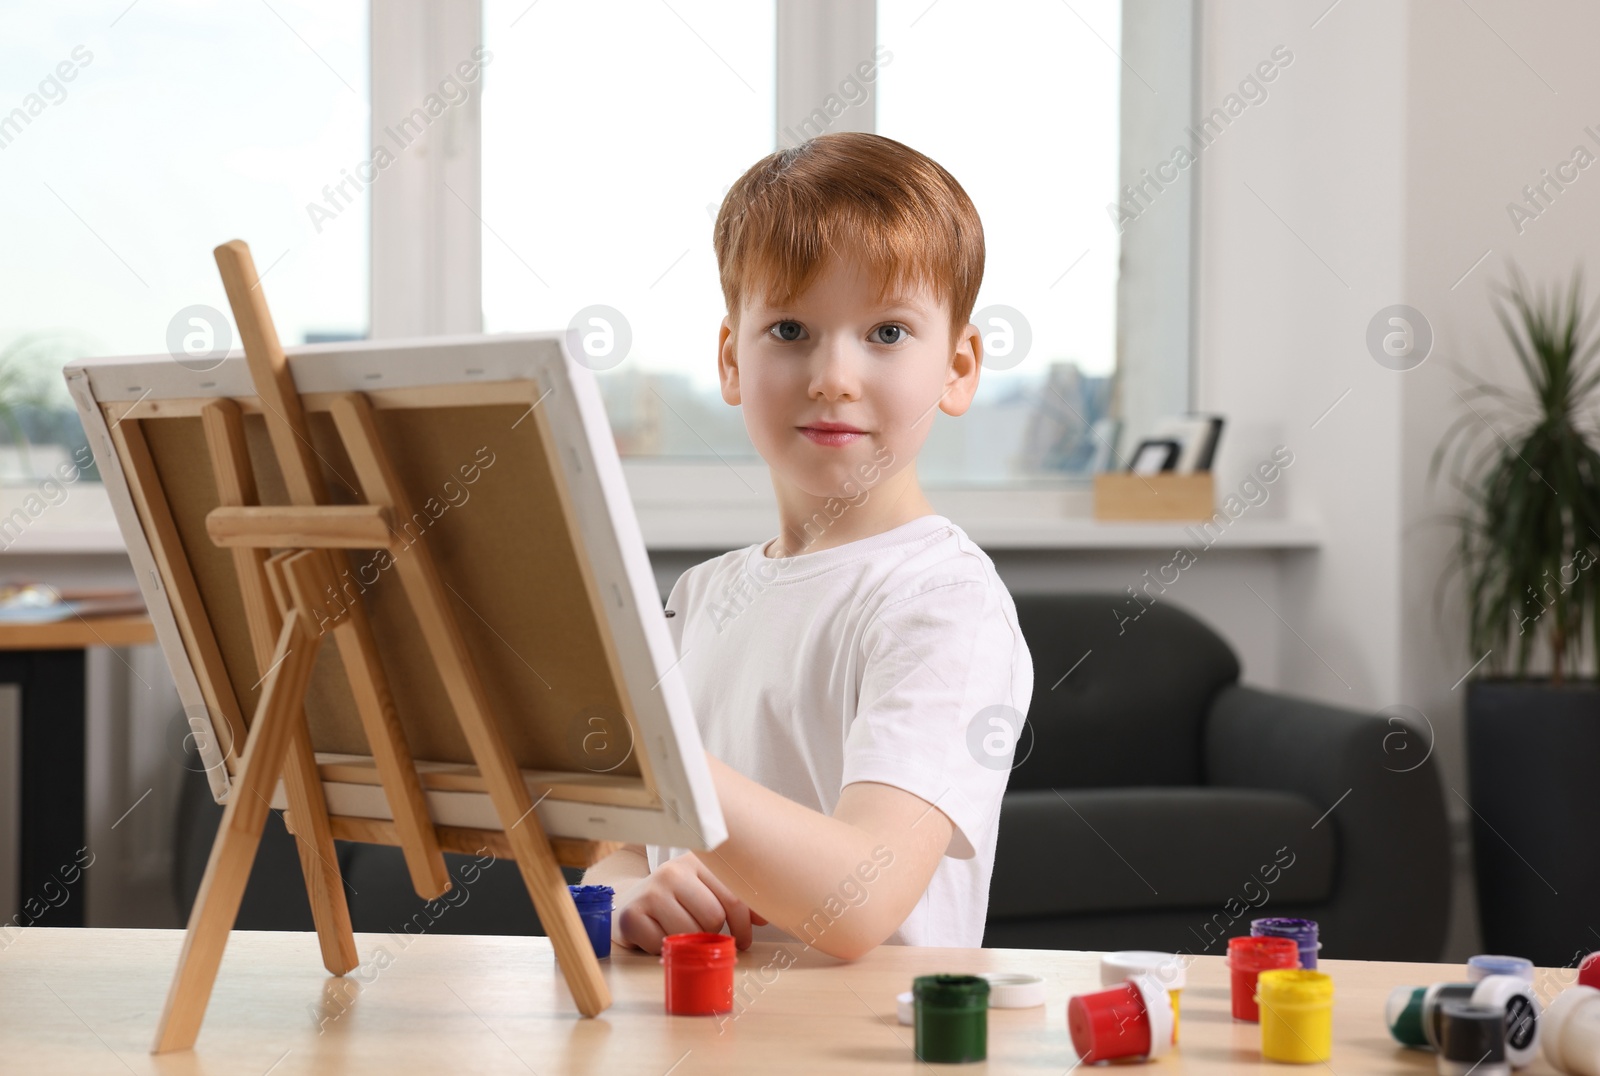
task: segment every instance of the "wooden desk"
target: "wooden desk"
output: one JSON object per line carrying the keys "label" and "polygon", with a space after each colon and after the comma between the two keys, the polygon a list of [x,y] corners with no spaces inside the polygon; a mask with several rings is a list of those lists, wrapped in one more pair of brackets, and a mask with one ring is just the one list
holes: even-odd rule
{"label": "wooden desk", "polygon": [[[0,956],[0,1065],[6,1072],[307,1074],[315,1073],[630,1074],[928,1072],[1064,1074],[1076,1064],[1063,1014],[1067,997],[1099,987],[1096,954],[1051,951],[882,948],[849,965],[790,945],[799,958],[785,970],[772,942],[741,953],[735,979],[737,1017],[667,1017],[663,1011],[662,969],[652,956],[618,952],[602,963],[616,1002],[597,1019],[578,1017],[544,938],[356,935],[364,966],[342,981],[325,975],[311,934],[239,932],[230,941],[196,1050],[154,1058],[147,1051],[183,938],[179,931],[36,928],[21,932]],[[918,973],[1026,970],[1044,976],[1049,990],[1044,1008],[990,1011],[987,1065],[917,1066],[912,1057],[912,1030],[896,1023],[894,998]],[[1383,1001],[1393,986],[1462,978],[1463,966],[1324,961],[1335,980],[1334,1050],[1330,1065],[1301,1069],[1345,1075],[1435,1072],[1433,1054],[1396,1047],[1383,1024]],[[1232,1022],[1222,958],[1201,956],[1188,973],[1178,1050],[1148,1068],[1101,1067],[1102,1072],[1289,1073],[1296,1069],[1259,1061],[1259,1026]],[[1562,973],[1541,970],[1536,986],[1551,997]],[[1524,1074],[1551,1073],[1542,1058]]]}
{"label": "wooden desk", "polygon": [[10,651],[61,650],[80,650],[92,646],[125,647],[155,643],[156,635],[148,614],[96,617],[73,617],[49,623],[33,624],[0,623],[0,650]]}
{"label": "wooden desk", "polygon": [[[82,876],[75,872],[76,852],[85,846],[86,673],[85,649],[95,646],[123,647],[153,643],[156,635],[147,614],[89,617],[75,616],[47,624],[0,624],[0,683],[18,685],[21,693],[21,811],[17,894],[0,894],[0,910],[14,903],[24,912],[31,902],[44,909],[40,924],[64,926],[83,925],[84,907]],[[65,886],[72,894],[58,908],[50,905],[60,891],[64,871],[78,883]]]}

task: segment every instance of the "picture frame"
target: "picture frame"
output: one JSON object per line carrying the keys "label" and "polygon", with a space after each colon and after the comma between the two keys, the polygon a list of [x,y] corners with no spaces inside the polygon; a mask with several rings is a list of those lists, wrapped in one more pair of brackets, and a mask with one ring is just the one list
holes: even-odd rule
{"label": "picture frame", "polygon": [[1143,476],[1172,471],[1177,463],[1182,447],[1177,440],[1150,438],[1141,441],[1134,452],[1128,468],[1129,472]]}

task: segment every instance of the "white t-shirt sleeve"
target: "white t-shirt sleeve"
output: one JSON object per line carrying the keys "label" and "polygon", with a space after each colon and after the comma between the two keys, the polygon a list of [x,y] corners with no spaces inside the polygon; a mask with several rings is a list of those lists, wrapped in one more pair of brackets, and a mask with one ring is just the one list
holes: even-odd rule
{"label": "white t-shirt sleeve", "polygon": [[863,662],[856,715],[846,735],[842,785],[867,780],[895,786],[924,799],[947,815],[956,826],[945,854],[962,860],[975,856],[974,843],[990,840],[1031,696],[1031,675],[1019,678],[1016,648],[1026,646],[1006,612],[1007,596],[999,583],[980,578],[940,583],[885,604],[862,634]]}

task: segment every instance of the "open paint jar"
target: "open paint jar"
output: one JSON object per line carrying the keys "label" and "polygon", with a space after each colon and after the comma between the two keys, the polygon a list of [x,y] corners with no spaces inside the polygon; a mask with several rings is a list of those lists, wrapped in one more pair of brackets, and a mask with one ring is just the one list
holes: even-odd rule
{"label": "open paint jar", "polygon": [[1299,948],[1299,966],[1303,969],[1315,969],[1317,965],[1317,954],[1321,947],[1318,924],[1313,920],[1288,917],[1268,917],[1251,920],[1251,936],[1270,936],[1292,938]]}
{"label": "open paint jar", "polygon": [[914,978],[913,987],[915,1056],[922,1062],[950,1063],[986,1060],[988,1003],[991,986],[987,979],[976,975],[939,974]]}
{"label": "open paint jar", "polygon": [[733,937],[724,934],[703,932],[667,935],[663,941],[661,961],[665,970],[665,1005],[667,1013],[674,1015],[707,1015],[728,1012],[733,1008],[733,969],[736,961]]}
{"label": "open paint jar", "polygon": [[1262,1056],[1269,1060],[1294,1063],[1326,1062],[1331,1056],[1333,982],[1327,974],[1303,969],[1270,969],[1259,973],[1256,992],[1261,1028]]}
{"label": "open paint jar", "polygon": [[569,885],[568,889],[573,898],[589,939],[597,957],[606,958],[611,954],[611,927],[613,910],[614,892],[613,887],[602,885]]}
{"label": "open paint jar", "polygon": [[1467,963],[1467,979],[1474,982],[1479,981],[1490,975],[1505,975],[1517,977],[1531,984],[1534,976],[1534,968],[1531,960],[1520,957],[1485,954],[1470,957]]}
{"label": "open paint jar", "polygon": [[1254,1022],[1260,1018],[1256,999],[1257,979],[1260,973],[1270,970],[1293,969],[1298,968],[1299,950],[1294,940],[1286,938],[1249,936],[1230,938],[1226,963],[1230,970],[1232,1015],[1235,1020]]}

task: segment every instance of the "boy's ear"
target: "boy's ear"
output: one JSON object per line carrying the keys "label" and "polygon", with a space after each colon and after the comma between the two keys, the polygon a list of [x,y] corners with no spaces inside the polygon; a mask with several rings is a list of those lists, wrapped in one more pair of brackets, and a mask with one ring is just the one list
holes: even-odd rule
{"label": "boy's ear", "polygon": [[730,316],[724,316],[719,330],[718,347],[718,372],[722,397],[727,404],[736,406],[741,403],[736,352],[736,337]]}
{"label": "boy's ear", "polygon": [[946,390],[939,403],[940,409],[954,417],[962,415],[968,409],[977,390],[981,368],[983,345],[981,332],[975,324],[969,322],[957,335],[946,380]]}

